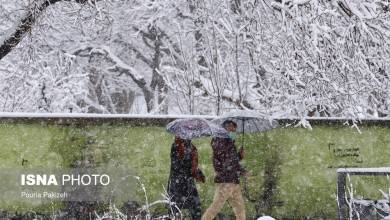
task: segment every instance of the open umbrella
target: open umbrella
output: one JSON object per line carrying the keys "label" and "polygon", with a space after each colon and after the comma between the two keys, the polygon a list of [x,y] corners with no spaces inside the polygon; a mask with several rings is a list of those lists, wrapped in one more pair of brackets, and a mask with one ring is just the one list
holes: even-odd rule
{"label": "open umbrella", "polygon": [[[211,121],[221,126],[224,121],[229,120],[233,121],[237,124],[237,128],[236,132],[244,134],[245,133],[249,133],[262,132],[270,130],[275,128],[279,126],[279,125],[276,121],[266,117],[266,116],[255,111],[249,110],[236,110],[225,114]],[[244,145],[244,136],[242,136],[242,145]]]}
{"label": "open umbrella", "polygon": [[218,125],[212,123],[204,119],[198,118],[191,118],[187,119],[178,119],[171,122],[166,126],[166,130],[171,133],[183,139],[191,139],[198,138],[206,136],[223,137],[228,137],[228,133],[225,129]]}

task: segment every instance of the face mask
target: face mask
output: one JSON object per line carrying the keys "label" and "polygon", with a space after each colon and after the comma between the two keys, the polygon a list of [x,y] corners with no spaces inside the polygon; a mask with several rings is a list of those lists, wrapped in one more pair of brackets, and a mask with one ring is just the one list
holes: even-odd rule
{"label": "face mask", "polygon": [[229,132],[229,134],[228,134],[230,139],[235,140],[236,136],[236,133],[234,132]]}

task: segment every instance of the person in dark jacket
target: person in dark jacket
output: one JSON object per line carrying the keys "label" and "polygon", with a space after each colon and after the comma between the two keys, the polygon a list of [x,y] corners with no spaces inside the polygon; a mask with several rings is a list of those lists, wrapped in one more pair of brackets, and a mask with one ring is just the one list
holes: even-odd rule
{"label": "person in dark jacket", "polygon": [[171,149],[171,166],[169,179],[168,184],[168,195],[172,202],[176,203],[176,206],[180,209],[189,209],[191,214],[192,220],[201,220],[201,204],[197,189],[195,184],[195,180],[204,183],[206,178],[198,167],[198,155],[196,147],[192,144],[190,140],[186,140],[176,137]]}
{"label": "person in dark jacket", "polygon": [[216,137],[212,139],[213,158],[213,162],[215,173],[215,177],[214,181],[216,184],[216,189],[213,201],[202,217],[202,220],[212,220],[216,216],[227,200],[228,200],[233,209],[237,220],[245,220],[245,206],[239,182],[240,176],[247,176],[248,174],[240,164],[239,161],[244,158],[244,151],[242,147],[238,153],[235,144],[235,132],[237,127],[236,123],[230,120],[226,120],[223,124],[223,126],[229,133],[229,138],[222,138]]}

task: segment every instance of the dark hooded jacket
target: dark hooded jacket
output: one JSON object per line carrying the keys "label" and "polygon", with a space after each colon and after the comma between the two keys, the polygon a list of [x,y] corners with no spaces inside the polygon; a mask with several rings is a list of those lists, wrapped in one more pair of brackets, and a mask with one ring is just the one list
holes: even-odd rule
{"label": "dark hooded jacket", "polygon": [[171,166],[169,179],[168,184],[168,194],[171,198],[172,202],[175,202],[179,208],[183,209],[190,208],[196,206],[200,206],[200,201],[197,189],[196,190],[195,179],[204,182],[204,176],[202,172],[198,168],[198,154],[196,148],[192,145],[190,141],[185,141],[184,155],[180,155],[180,151],[176,143],[172,144],[171,153]]}
{"label": "dark hooded jacket", "polygon": [[245,169],[241,166],[239,162],[243,157],[238,153],[235,145],[235,141],[229,138],[219,138],[217,137],[212,139],[213,159],[213,163],[216,175],[214,181],[216,183],[232,183],[239,184],[239,177],[245,173]]}

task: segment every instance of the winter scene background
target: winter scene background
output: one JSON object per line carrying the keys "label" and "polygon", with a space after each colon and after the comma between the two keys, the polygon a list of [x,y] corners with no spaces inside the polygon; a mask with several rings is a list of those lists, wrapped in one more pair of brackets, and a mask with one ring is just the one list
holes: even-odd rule
{"label": "winter scene background", "polygon": [[276,116],[336,116],[361,118],[388,117],[390,106],[389,96],[390,34],[389,2],[385,0],[204,0],[173,1],[98,0],[0,0],[0,69],[1,85],[0,105],[3,112],[68,112],[101,113],[204,114],[218,115],[232,108],[255,109]]}
{"label": "winter scene background", "polygon": [[[127,192],[130,196],[99,204],[95,203],[29,202],[0,197],[0,219],[190,219],[188,211],[183,209],[183,216],[172,217],[169,212],[171,204],[165,193],[170,169],[170,148],[175,136],[166,132],[167,123],[177,118],[202,117],[212,119],[235,110],[252,111],[279,121],[280,126],[270,131],[237,135],[237,146],[245,139],[246,157],[241,163],[254,174],[241,182],[248,219],[303,219],[383,219],[390,218],[390,182],[388,176],[346,176],[346,213],[341,218],[337,170],[341,167],[365,168],[370,167],[389,167],[387,151],[390,146],[390,0],[185,0],[0,0],[0,134],[0,169],[67,168],[86,162],[92,166],[117,167],[131,171],[136,186]],[[215,189],[210,137],[193,140],[199,152],[199,165],[206,175],[205,184],[197,184],[204,212],[211,203]],[[217,219],[235,219],[230,205],[226,203]],[[0,191],[7,189],[8,179],[0,177]]]}

